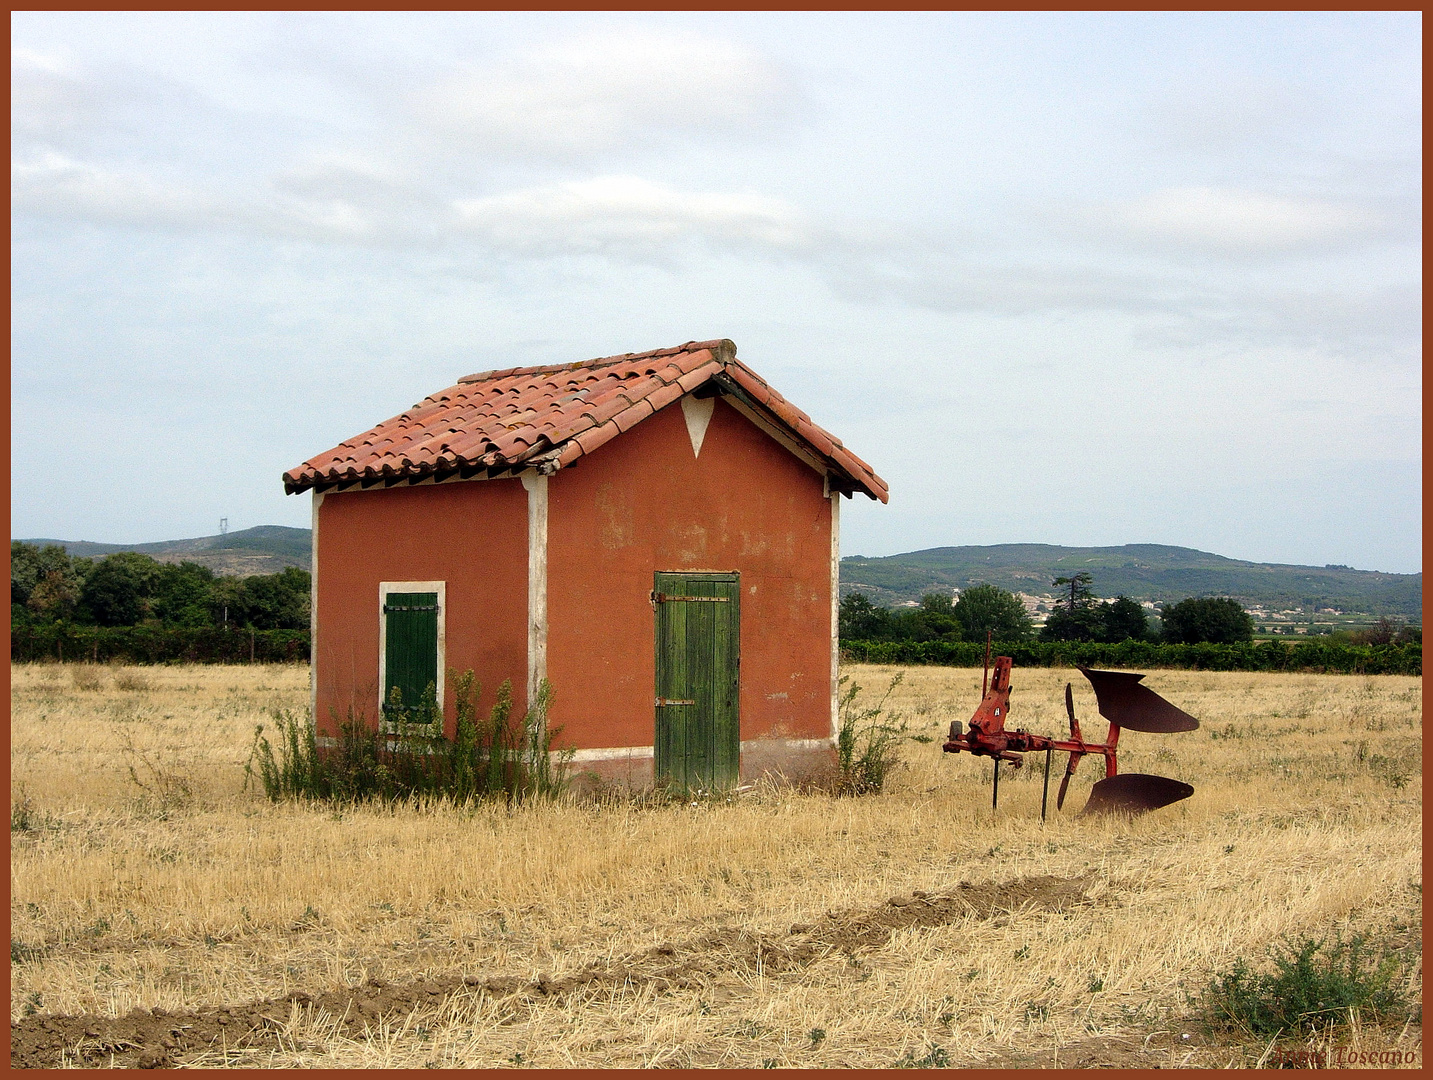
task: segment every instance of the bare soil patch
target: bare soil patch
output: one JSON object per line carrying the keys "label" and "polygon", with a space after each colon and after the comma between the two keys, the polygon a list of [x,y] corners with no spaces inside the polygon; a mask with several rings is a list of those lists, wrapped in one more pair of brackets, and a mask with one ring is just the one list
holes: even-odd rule
{"label": "bare soil patch", "polygon": [[1060,911],[1092,901],[1085,895],[1094,881],[1092,874],[1072,879],[1043,875],[1001,883],[963,883],[944,894],[915,893],[895,897],[872,909],[829,913],[812,925],[796,924],[784,936],[766,935],[728,926],[679,944],[667,944],[555,978],[545,974],[527,982],[511,977],[450,977],[393,985],[375,978],[356,988],[313,995],[298,991],[283,998],[186,1012],[135,1009],[123,1017],[39,1015],[11,1023],[11,1068],[49,1068],[72,1065],[149,1069],[189,1064],[195,1056],[251,1056],[255,1051],[293,1049],[291,1031],[297,1013],[326,1017],[351,1038],[365,1038],[382,1020],[444,1005],[455,994],[534,1000],[593,993],[615,987],[653,986],[663,991],[702,986],[734,973],[777,976],[802,969],[837,952],[853,959],[861,952],[881,948],[897,931],[942,926],[964,919],[1001,919],[1037,911]]}

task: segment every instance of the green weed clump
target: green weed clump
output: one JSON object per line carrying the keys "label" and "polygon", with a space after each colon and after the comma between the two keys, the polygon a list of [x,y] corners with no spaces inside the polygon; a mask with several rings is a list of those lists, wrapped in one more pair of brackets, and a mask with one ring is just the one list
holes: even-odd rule
{"label": "green weed clump", "polygon": [[55,829],[61,823],[45,811],[38,808],[23,784],[19,784],[17,793],[12,795],[11,812],[11,832],[23,834]]}
{"label": "green weed clump", "polygon": [[1203,998],[1208,1017],[1219,1026],[1230,1026],[1256,1036],[1276,1036],[1281,1033],[1311,1032],[1349,1023],[1355,1017],[1377,1021],[1405,1018],[1411,1005],[1394,981],[1400,970],[1398,958],[1384,950],[1371,948],[1360,934],[1347,941],[1336,935],[1334,940],[1306,938],[1297,943],[1286,942],[1272,949],[1273,972],[1255,972],[1241,957],[1227,973],[1214,977]]}
{"label": "green weed clump", "polygon": [[[840,694],[839,709],[837,794],[858,795],[881,792],[888,777],[899,761],[900,745],[908,726],[894,714],[884,717],[889,696],[903,680],[905,672],[896,672],[884,693],[874,706],[862,708],[854,703],[863,687],[853,682]],[[840,676],[839,685],[844,688],[850,676]]]}
{"label": "green weed clump", "polygon": [[925,1055],[917,1058],[914,1050],[907,1050],[905,1056],[892,1063],[891,1068],[902,1069],[925,1069],[950,1067],[950,1059],[947,1051],[942,1047],[930,1044]]}
{"label": "green weed clump", "polygon": [[11,832],[28,832],[37,828],[41,818],[29,796],[22,791],[19,799],[12,799],[11,822]]}
{"label": "green weed clump", "polygon": [[404,706],[397,694],[385,710],[386,724],[373,725],[353,715],[339,725],[338,745],[319,749],[312,717],[277,709],[272,713],[278,736],[278,752],[258,724],[245,773],[245,788],[256,777],[272,801],[292,798],[344,802],[379,800],[437,799],[459,803],[500,796],[511,802],[558,795],[566,788],[571,749],[551,756],[551,744],[560,730],[547,726],[552,687],[543,679],[526,715],[514,722],[511,681],[505,680],[486,719],[478,717],[476,701],[482,689],[471,669],[459,674],[449,671],[457,711],[454,738],[446,738],[431,682],[418,705]]}

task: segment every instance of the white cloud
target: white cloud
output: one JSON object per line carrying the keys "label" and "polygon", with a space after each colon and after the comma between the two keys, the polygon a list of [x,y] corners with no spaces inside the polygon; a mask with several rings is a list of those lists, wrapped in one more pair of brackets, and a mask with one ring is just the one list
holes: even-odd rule
{"label": "white cloud", "polygon": [[1135,239],[1228,253],[1280,252],[1360,238],[1381,224],[1373,215],[1356,207],[1324,200],[1275,196],[1255,191],[1210,187],[1179,187],[1157,191],[1111,210],[1112,223]]}
{"label": "white cloud", "polygon": [[117,223],[179,226],[212,223],[226,214],[220,201],[185,187],[162,183],[140,173],[111,170],[75,160],[55,151],[45,151],[27,160],[12,162],[12,210]]}
{"label": "white cloud", "polygon": [[453,201],[368,163],[332,157],[316,160],[245,188],[161,180],[140,172],[97,166],[51,150],[12,163],[12,211],[104,223],[186,230],[209,229],[328,243],[400,244],[468,241],[499,254],[537,258],[576,254],[643,260],[674,254],[691,241],[784,254],[809,250],[814,235],[798,210],[785,202],[751,192],[685,192],[633,176],[606,176]]}
{"label": "white cloud", "polygon": [[25,77],[27,73],[43,72],[53,75],[65,75],[70,73],[70,65],[57,56],[19,47],[12,47],[12,80]]}
{"label": "white cloud", "polygon": [[96,95],[71,66],[57,56],[19,48],[12,48],[11,99],[12,140],[19,141],[56,138],[79,128],[91,120],[97,111]]}
{"label": "white cloud", "polygon": [[900,257],[865,260],[830,259],[824,266],[832,289],[854,299],[893,301],[945,312],[976,312],[1012,316],[1057,312],[1115,310],[1138,313],[1157,312],[1176,303],[1176,296],[1187,300],[1188,287],[1139,275],[1112,271],[1090,265],[1002,264],[988,259],[962,258],[958,253],[912,242]]}
{"label": "white cloud", "polygon": [[1342,358],[1357,358],[1381,367],[1416,368],[1421,358],[1421,287],[1404,285],[1386,287],[1350,286],[1335,289],[1324,286],[1299,288],[1272,286],[1231,287],[1203,298],[1202,302],[1175,309],[1162,325],[1143,328],[1137,338],[1149,344],[1203,347],[1210,344],[1235,342],[1242,346],[1311,349]]}
{"label": "white cloud", "polygon": [[836,295],[863,303],[889,303],[947,313],[997,315],[1015,320],[1106,313],[1132,317],[1131,332],[1142,344],[1195,349],[1264,346],[1313,349],[1381,364],[1405,365],[1418,356],[1421,337],[1421,290],[1416,285],[1339,281],[1307,270],[1297,278],[1246,272],[1226,264],[1213,273],[1204,268],[1148,260],[1139,265],[1099,258],[1075,258],[959,242],[934,232],[860,250],[843,248],[829,230],[812,253],[813,262]]}
{"label": "white cloud", "polygon": [[[158,179],[135,170],[113,169],[78,160],[52,150],[12,162],[12,211],[95,222],[180,230],[209,229],[292,239],[339,243],[408,241],[440,224],[451,224],[452,210],[388,178],[350,166],[331,162],[279,175],[270,181],[243,188]],[[432,215],[436,204],[440,217]]]}
{"label": "white cloud", "polygon": [[324,155],[273,176],[266,186],[271,212],[310,232],[309,239],[393,243],[436,240],[452,229],[457,217],[452,204],[410,178],[380,163],[351,155]]}
{"label": "white cloud", "polygon": [[1133,122],[1161,155],[1175,154],[1184,157],[1192,153],[1223,155],[1283,150],[1316,136],[1319,119],[1327,114],[1328,106],[1307,86],[1295,86],[1286,81],[1264,77],[1245,71],[1223,70],[1218,78],[1183,81],[1153,94]]}
{"label": "white cloud", "polygon": [[483,70],[471,70],[442,82],[415,100],[414,106],[427,125],[487,149],[567,155],[644,145],[688,132],[734,131],[759,126],[780,116],[791,95],[785,79],[768,59],[733,42],[673,31],[633,30],[595,34],[537,47]]}
{"label": "white cloud", "polygon": [[810,234],[798,211],[782,201],[752,193],[680,192],[634,176],[606,176],[457,202],[462,229],[497,248],[523,254],[597,253],[646,255],[696,237],[719,244],[753,245],[775,251],[795,251],[810,242]]}
{"label": "white cloud", "polygon": [[[682,191],[631,175],[609,175],[454,201],[441,197],[414,180],[358,157],[323,156],[246,187],[166,181],[135,171],[103,168],[48,150],[12,165],[12,207],[18,212],[177,230],[213,230],[329,244],[402,247],[468,243],[493,255],[519,259],[592,256],[617,262],[666,262],[696,246],[798,260],[810,266],[838,296],[864,303],[890,303],[947,312],[975,312],[1013,317],[1120,311],[1142,319],[1141,340],[1188,347],[1215,342],[1276,343],[1372,356],[1404,357],[1419,339],[1419,304],[1416,291],[1403,288],[1332,291],[1194,276],[1174,268],[1136,270],[1086,261],[1010,259],[1011,253],[955,235],[901,233],[860,222],[818,224],[791,203],[754,192]],[[1266,237],[1347,226],[1344,219],[1313,213],[1294,218],[1257,210],[1286,202],[1213,201],[1215,223],[1231,218]],[[1193,229],[1201,217],[1167,212],[1170,202],[1146,201],[1147,220]]]}

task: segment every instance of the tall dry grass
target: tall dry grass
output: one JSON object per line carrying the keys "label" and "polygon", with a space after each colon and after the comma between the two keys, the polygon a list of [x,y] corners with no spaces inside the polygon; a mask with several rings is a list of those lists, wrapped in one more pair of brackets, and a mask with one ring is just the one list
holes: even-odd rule
{"label": "tall dry grass", "polygon": [[[458,973],[556,976],[665,943],[691,942],[720,925],[777,935],[829,912],[859,912],[900,894],[1041,875],[1089,879],[1087,906],[901,932],[873,952],[829,956],[797,973],[771,977],[747,966],[667,992],[652,985],[529,1004],[461,997],[391,1022],[373,1040],[353,1041],[313,1020],[298,1023],[289,1063],[343,1065],[888,1065],[942,1050],[953,1061],[1003,1060],[1026,1047],[1174,1030],[1192,1035],[1187,1064],[1216,1062],[1190,1018],[1209,976],[1282,936],[1355,928],[1407,945],[1421,930],[1421,679],[1156,671],[1146,682],[1204,722],[1197,733],[1123,736],[1121,770],[1157,772],[1195,784],[1194,798],[1140,819],[1074,820],[1101,766],[1085,761],[1064,813],[1040,825],[1040,760],[1002,784],[999,812],[989,810],[989,762],[939,753],[950,719],[968,719],[979,693],[980,671],[912,668],[890,699],[913,735],[884,795],[845,800],[766,787],[734,801],[676,805],[550,803],[519,807],[273,805],[240,785],[253,729],[272,707],[303,707],[307,669],[277,666],[103,669],[21,664],[13,670],[12,787],[23,827],[12,838],[12,1017],[31,1011],[123,1013],[136,1006],[176,1010],[385,978],[393,982]],[[1103,733],[1088,686],[1076,672],[1016,669],[1011,723],[1052,735],[1064,727],[1063,684],[1070,678],[1087,735]],[[871,692],[882,690],[894,669],[856,666],[850,673]]]}

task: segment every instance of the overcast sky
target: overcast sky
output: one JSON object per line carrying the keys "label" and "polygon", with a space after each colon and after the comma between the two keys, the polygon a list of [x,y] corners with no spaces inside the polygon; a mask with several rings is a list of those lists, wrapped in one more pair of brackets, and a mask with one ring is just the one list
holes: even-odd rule
{"label": "overcast sky", "polygon": [[729,336],[742,359],[870,463],[892,486],[889,507],[859,497],[843,506],[843,554],[876,555],[963,543],[1178,544],[1255,560],[1421,571],[1420,15],[1392,14],[186,14],[13,14],[13,202],[12,535],[139,543],[270,524],[308,525],[309,497],[283,495],[281,473],[476,370],[582,359]]}

